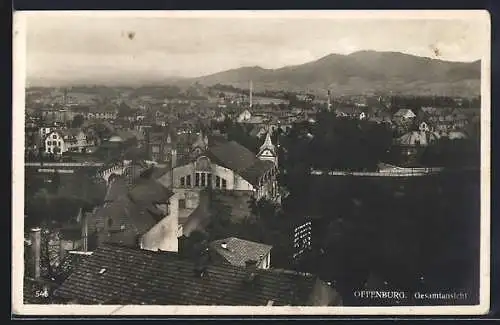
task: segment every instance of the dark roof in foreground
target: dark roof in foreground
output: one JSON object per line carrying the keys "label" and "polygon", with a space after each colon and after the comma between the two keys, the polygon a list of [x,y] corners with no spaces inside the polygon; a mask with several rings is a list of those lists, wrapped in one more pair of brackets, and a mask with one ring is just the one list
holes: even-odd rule
{"label": "dark roof in foreground", "polygon": [[[257,262],[261,262],[268,255],[272,248],[272,246],[256,242],[255,242],[233,237],[223,239],[214,241],[210,243],[210,247],[227,261],[231,265],[243,267],[246,265],[246,261],[253,260]],[[222,244],[226,244],[226,248],[222,247]]]}
{"label": "dark roof in foreground", "polygon": [[55,292],[57,297],[82,304],[183,305],[234,305],[265,306],[272,300],[274,306],[293,305],[297,306],[318,304],[313,292],[319,290],[324,298],[324,288],[328,289],[328,303],[338,297],[334,291],[315,276],[288,271],[254,270],[228,265],[207,265],[203,277],[196,272],[199,263],[181,257],[176,253],[141,250],[112,245],[102,245],[90,256],[85,259]]}

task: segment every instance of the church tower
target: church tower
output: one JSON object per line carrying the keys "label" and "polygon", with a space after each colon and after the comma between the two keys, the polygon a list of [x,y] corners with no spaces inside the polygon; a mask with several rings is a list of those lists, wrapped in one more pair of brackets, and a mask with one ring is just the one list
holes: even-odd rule
{"label": "church tower", "polygon": [[272,161],[277,167],[278,163],[278,157],[276,148],[271,139],[271,131],[269,128],[269,132],[268,130],[264,143],[261,146],[259,151],[257,155],[257,158],[261,160],[265,160]]}
{"label": "church tower", "polygon": [[197,157],[208,149],[208,138],[203,136],[203,133],[200,131],[196,140],[193,144],[192,147],[192,155],[195,157]]}

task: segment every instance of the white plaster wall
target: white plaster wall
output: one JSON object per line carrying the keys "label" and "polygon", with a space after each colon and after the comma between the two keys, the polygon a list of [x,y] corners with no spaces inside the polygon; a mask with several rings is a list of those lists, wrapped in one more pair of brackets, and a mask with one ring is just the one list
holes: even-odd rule
{"label": "white plaster wall", "polygon": [[254,186],[244,179],[239,175],[235,174],[234,181],[234,190],[247,191],[252,191],[254,190]]}
{"label": "white plaster wall", "polygon": [[178,206],[178,198],[176,193],[170,198],[169,215],[166,216],[145,234],[143,236],[141,242],[141,249],[156,251],[160,249],[164,251],[178,252],[178,216],[179,211]]}
{"label": "white plaster wall", "polygon": [[172,182],[173,187],[176,188],[180,187],[180,177],[185,177],[183,176],[191,175],[191,181],[192,187],[194,184],[194,163],[189,163],[189,164],[181,166],[179,166],[173,169],[173,173]]}
{"label": "white plaster wall", "polygon": [[235,175],[233,171],[227,168],[214,164],[212,164],[212,183],[215,189],[216,176],[218,176],[221,178],[225,179],[227,183],[227,190],[231,190],[235,189],[235,179],[234,175]]}
{"label": "white plaster wall", "polygon": [[186,208],[189,209],[194,209],[198,206],[199,202],[199,190],[197,189],[183,188],[176,188],[172,190],[176,193],[177,200],[181,199],[185,199],[186,201]]}

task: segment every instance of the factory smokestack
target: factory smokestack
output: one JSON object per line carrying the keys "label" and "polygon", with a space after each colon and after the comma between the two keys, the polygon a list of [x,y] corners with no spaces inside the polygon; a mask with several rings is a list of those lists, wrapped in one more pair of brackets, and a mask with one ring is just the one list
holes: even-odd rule
{"label": "factory smokestack", "polygon": [[328,94],[327,109],[329,111],[331,111],[331,93],[329,89],[327,93]]}
{"label": "factory smokestack", "polygon": [[253,84],[252,80],[250,80],[249,93],[249,107],[252,108],[253,102]]}

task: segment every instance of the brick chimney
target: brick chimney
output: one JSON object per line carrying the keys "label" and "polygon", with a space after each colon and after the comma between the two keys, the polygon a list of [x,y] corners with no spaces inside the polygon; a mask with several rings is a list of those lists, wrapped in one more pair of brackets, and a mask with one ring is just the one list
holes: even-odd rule
{"label": "brick chimney", "polygon": [[201,253],[200,251],[199,254],[198,258],[195,263],[195,267],[194,272],[195,272],[195,276],[201,278],[207,276],[207,272],[210,261],[211,260],[208,248],[207,249],[206,247],[201,249]]}
{"label": "brick chimney", "polygon": [[83,215],[82,213],[82,251],[87,252],[88,250],[88,216],[85,212]]}
{"label": "brick chimney", "polygon": [[36,280],[40,278],[40,266],[41,244],[41,229],[38,227],[34,228],[32,228],[30,234],[32,245],[31,245],[33,261],[32,262],[33,272],[33,276]]}

